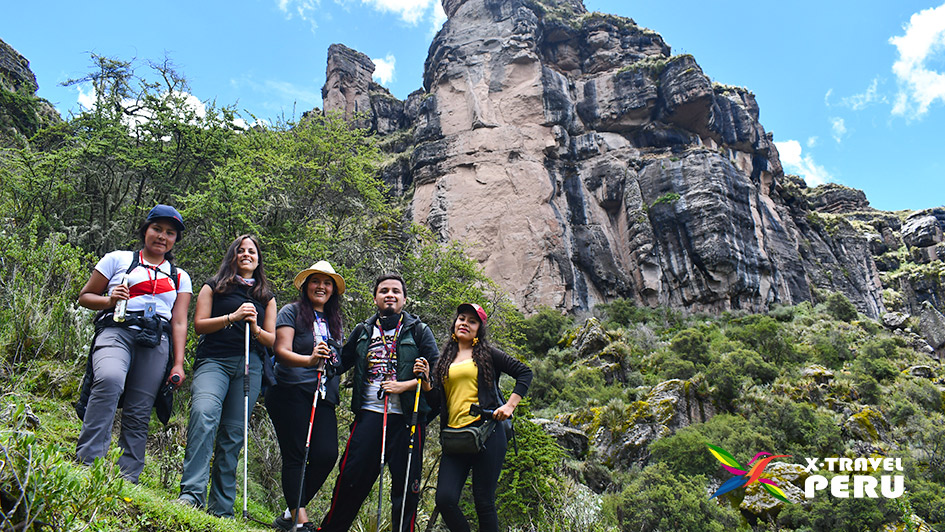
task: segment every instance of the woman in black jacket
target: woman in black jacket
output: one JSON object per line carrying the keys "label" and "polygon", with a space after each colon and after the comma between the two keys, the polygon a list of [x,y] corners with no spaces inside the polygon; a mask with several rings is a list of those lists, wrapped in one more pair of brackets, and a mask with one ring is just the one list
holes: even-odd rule
{"label": "woman in black jacket", "polygon": [[[459,505],[461,491],[471,469],[473,495],[480,531],[498,531],[498,521],[495,503],[495,494],[507,447],[506,429],[502,421],[509,419],[530,385],[533,373],[527,366],[487,343],[487,314],[479,305],[466,303],[459,306],[451,330],[451,337],[433,369],[432,382],[440,397],[441,429],[474,426],[491,425],[490,433],[480,451],[473,454],[451,454],[445,449],[441,458],[436,496],[436,503],[450,532],[469,531],[469,525]],[[507,402],[502,399],[497,384],[501,372],[516,378],[516,384]],[[475,415],[470,411],[473,404],[477,404],[485,413],[492,412],[491,423],[486,414]]]}

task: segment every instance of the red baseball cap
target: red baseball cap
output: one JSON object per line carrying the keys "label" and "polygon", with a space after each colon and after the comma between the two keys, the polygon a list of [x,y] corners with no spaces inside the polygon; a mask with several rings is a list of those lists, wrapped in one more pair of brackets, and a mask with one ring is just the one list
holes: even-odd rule
{"label": "red baseball cap", "polygon": [[471,310],[475,312],[478,316],[481,322],[484,324],[487,322],[488,317],[485,311],[480,305],[472,303],[462,303],[457,308],[457,314],[458,314],[464,311]]}

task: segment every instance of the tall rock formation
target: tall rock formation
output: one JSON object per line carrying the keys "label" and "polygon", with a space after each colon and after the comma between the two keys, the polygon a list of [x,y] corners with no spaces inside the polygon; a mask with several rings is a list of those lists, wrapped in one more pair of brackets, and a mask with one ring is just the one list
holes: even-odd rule
{"label": "tall rock formation", "polygon": [[29,67],[29,61],[0,38],[0,147],[22,147],[28,138],[35,134],[42,126],[61,121],[57,111],[49,102],[36,96],[38,85],[35,75]]}
{"label": "tall rock formation", "polygon": [[[876,317],[884,311],[880,282],[867,237],[847,223],[823,224],[802,183],[785,177],[771,135],[760,125],[758,105],[749,90],[714,84],[690,55],[674,55],[660,36],[626,18],[587,12],[580,0],[442,0],[448,20],[432,42],[425,65],[424,87],[402,103],[370,81],[370,69],[350,65],[349,50],[334,46],[330,49],[325,109],[349,112],[351,98],[330,97],[369,89],[370,126],[385,136],[384,146],[395,155],[382,174],[398,193],[412,188],[412,218],[428,226],[443,241],[461,240],[484,268],[528,312],[544,304],[563,309],[583,309],[620,296],[648,305],[667,305],[699,311],[764,310],[774,303],[790,304],[812,299],[814,288],[843,291],[863,313]],[[825,196],[824,205],[837,205]]]}

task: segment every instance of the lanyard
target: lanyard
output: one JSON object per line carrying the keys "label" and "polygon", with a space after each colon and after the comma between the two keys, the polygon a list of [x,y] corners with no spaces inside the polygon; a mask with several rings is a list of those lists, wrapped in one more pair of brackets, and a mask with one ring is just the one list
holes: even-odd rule
{"label": "lanyard", "polygon": [[[380,324],[379,318],[376,323],[384,349],[386,356],[387,354],[388,365],[392,364],[397,347],[397,342],[401,328],[403,319],[403,313],[401,313],[399,320],[394,333],[390,347],[387,346],[385,332]],[[389,372],[390,368],[388,368]]]}
{"label": "lanyard", "polygon": [[[149,283],[151,287],[151,294],[153,297],[156,293],[156,289],[157,273],[160,272],[160,267],[166,260],[162,260],[162,262],[156,266],[152,266],[144,262],[143,257],[143,253],[139,250],[139,264],[145,268],[147,273]],[[155,272],[154,280],[151,279],[151,272],[152,268]]]}

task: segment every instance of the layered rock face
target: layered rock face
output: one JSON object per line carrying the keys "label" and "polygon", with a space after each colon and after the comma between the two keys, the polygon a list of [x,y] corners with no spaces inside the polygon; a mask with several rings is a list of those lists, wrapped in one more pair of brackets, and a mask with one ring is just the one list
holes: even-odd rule
{"label": "layered rock face", "polygon": [[0,147],[20,148],[24,146],[27,139],[45,125],[56,123],[61,120],[55,108],[47,101],[36,97],[38,86],[36,77],[29,67],[29,61],[3,40],[0,40],[0,91],[7,93],[0,100]]}
{"label": "layered rock face", "polygon": [[[876,317],[883,312],[880,281],[867,238],[851,228],[830,229],[807,220],[817,207],[786,183],[772,138],[759,123],[759,110],[753,95],[744,89],[713,84],[690,55],[674,55],[659,35],[625,18],[587,12],[579,0],[443,0],[449,19],[432,43],[425,66],[424,88],[401,103],[370,82],[370,73],[355,67],[345,72],[360,72],[356,87],[368,86],[372,127],[389,138],[388,150],[397,155],[382,174],[397,192],[413,187],[412,216],[444,241],[459,240],[526,312],[547,305],[566,310],[587,308],[621,296],[648,305],[668,305],[697,311],[764,310],[774,303],[792,304],[812,298],[812,287],[843,291],[864,313]],[[330,51],[327,94],[347,94],[341,64]],[[349,111],[351,98],[326,97],[325,110]],[[824,205],[841,206],[866,199],[840,197],[823,199]]]}

